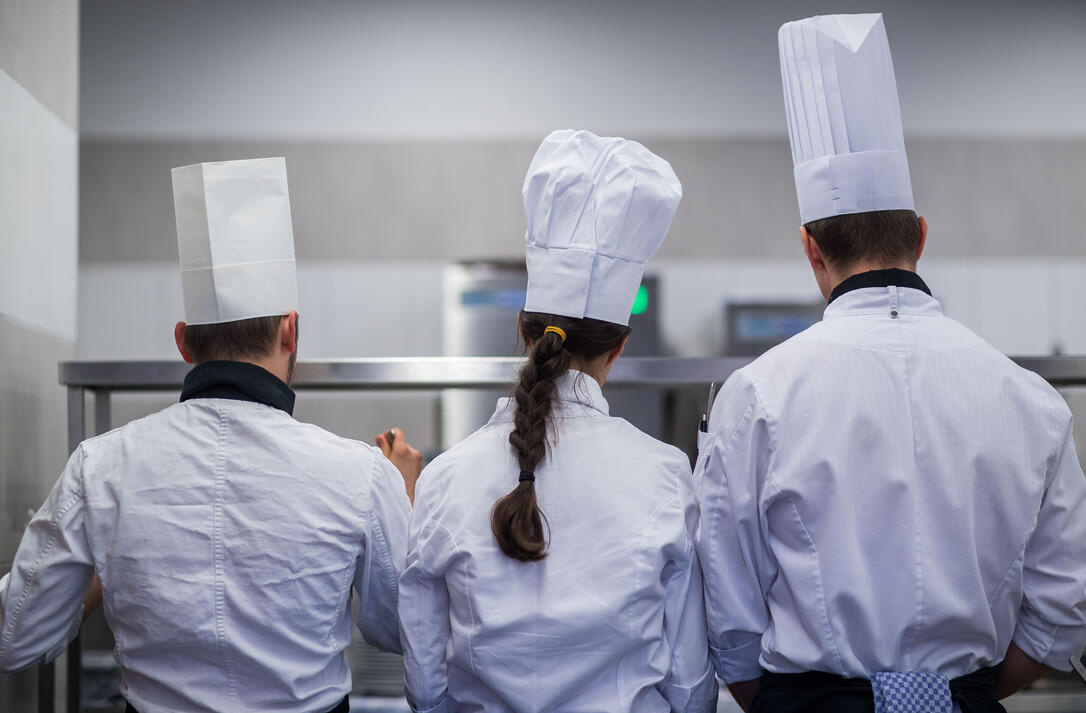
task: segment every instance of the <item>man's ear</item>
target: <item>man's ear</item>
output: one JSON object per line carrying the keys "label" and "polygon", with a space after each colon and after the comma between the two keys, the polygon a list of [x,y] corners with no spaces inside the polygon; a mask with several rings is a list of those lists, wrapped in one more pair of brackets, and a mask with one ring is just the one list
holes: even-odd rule
{"label": "man's ear", "polygon": [[628,333],[619,345],[609,352],[606,362],[606,366],[609,367],[616,361],[623,352],[630,336]]}
{"label": "man's ear", "polygon": [[825,272],[827,269],[826,262],[817,243],[810,234],[805,227],[801,226],[801,238],[806,256],[813,270],[817,272]]}
{"label": "man's ear", "polygon": [[279,343],[283,350],[289,353],[293,353],[297,350],[298,332],[298,312],[295,310],[284,316],[280,324],[278,339]]}
{"label": "man's ear", "polygon": [[919,261],[926,245],[926,239],[928,232],[928,225],[926,219],[922,216],[918,216],[919,236],[916,253],[916,260]]}
{"label": "man's ear", "polygon": [[184,341],[184,337],[186,329],[186,322],[180,321],[176,323],[174,331],[175,341],[179,352],[185,362],[191,364],[195,363],[191,353],[185,345]]}

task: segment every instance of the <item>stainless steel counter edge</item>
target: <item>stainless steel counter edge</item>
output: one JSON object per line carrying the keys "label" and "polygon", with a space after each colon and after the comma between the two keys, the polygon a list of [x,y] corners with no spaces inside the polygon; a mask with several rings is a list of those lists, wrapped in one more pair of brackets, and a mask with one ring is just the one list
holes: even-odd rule
{"label": "stainless steel counter edge", "polygon": [[[404,358],[347,359],[330,361],[298,361],[292,386],[301,389],[417,389],[505,387],[513,380],[524,359],[519,357],[410,357]],[[68,361],[59,364],[59,381],[65,386],[129,391],[178,389],[191,366],[179,361]],[[661,358],[629,357],[617,362],[607,382],[612,385],[671,386],[721,381],[736,369],[748,363],[749,358]]]}
{"label": "stainless steel counter edge", "polygon": [[[524,360],[520,357],[404,357],[400,358],[368,358],[298,362],[293,387],[301,389],[403,389],[473,388],[507,386]],[[64,386],[129,391],[148,391],[178,389],[191,366],[181,361],[146,361],[68,361],[59,363],[59,381]],[[713,381],[721,382],[734,371],[750,362],[751,358],[702,358],[628,357],[617,361],[608,380],[610,386],[654,386],[659,387],[706,384]],[[1086,385],[1086,356],[1010,357],[1055,385]]]}

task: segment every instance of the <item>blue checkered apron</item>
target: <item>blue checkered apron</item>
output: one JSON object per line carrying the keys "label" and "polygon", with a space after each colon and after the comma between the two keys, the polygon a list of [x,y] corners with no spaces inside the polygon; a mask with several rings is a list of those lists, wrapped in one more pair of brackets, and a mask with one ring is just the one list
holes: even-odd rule
{"label": "blue checkered apron", "polygon": [[871,685],[874,696],[874,713],[951,713],[953,705],[948,677],[939,674],[912,672],[882,672],[874,674],[871,678]]}

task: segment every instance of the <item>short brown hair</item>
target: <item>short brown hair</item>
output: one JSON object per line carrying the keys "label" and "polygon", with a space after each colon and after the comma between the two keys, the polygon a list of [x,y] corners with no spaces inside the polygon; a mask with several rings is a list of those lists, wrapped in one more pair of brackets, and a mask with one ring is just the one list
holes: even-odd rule
{"label": "short brown hair", "polygon": [[911,210],[884,210],[835,216],[809,222],[804,226],[817,245],[828,263],[839,268],[847,267],[861,261],[869,261],[887,266],[903,262],[915,263],[920,234],[917,214]]}
{"label": "short brown hair", "polygon": [[265,358],[272,355],[280,325],[285,316],[267,316],[215,324],[197,325],[186,325],[183,340],[185,346],[197,364],[209,361],[224,360],[234,361]]}

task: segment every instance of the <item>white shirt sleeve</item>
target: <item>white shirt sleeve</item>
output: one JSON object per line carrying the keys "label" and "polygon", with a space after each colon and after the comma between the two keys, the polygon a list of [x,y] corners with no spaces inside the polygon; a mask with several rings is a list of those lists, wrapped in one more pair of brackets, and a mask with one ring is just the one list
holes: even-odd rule
{"label": "white shirt sleeve", "polygon": [[75,452],[43,505],[34,516],[21,541],[15,556],[11,572],[0,579],[0,671],[9,672],[48,662],[64,651],[78,632],[82,620],[83,602],[94,575],[93,563],[84,528],[84,504],[82,482],[84,453],[82,445]]}
{"label": "white shirt sleeve", "polygon": [[679,503],[685,523],[684,538],[681,551],[674,562],[663,573],[666,596],[664,615],[664,634],[671,651],[671,669],[661,687],[661,692],[673,710],[683,713],[709,713],[716,710],[718,689],[708,654],[704,597],[701,570],[694,547],[694,541],[698,520],[698,509],[694,498],[692,477],[684,455],[677,475],[680,490]]}
{"label": "white shirt sleeve", "polygon": [[1086,480],[1076,455],[1069,419],[1061,450],[1048,474],[1036,526],[1025,549],[1023,568],[1023,597],[1013,638],[1014,643],[1030,658],[1062,671],[1070,671],[1069,658],[1078,655],[1086,644]]}
{"label": "white shirt sleeve", "polygon": [[701,506],[701,519],[696,538],[696,546],[704,575],[710,652],[717,674],[727,684],[759,678],[763,673],[759,662],[761,638],[769,622],[765,596],[776,573],[776,563],[769,550],[759,504],[771,447],[770,427],[759,404],[755,387],[742,372],[736,372],[727,381],[716,398],[707,434],[700,434],[701,445],[694,475]]}
{"label": "white shirt sleeve", "polygon": [[355,611],[355,623],[367,642],[385,651],[401,652],[397,617],[398,597],[398,581],[405,564],[411,506],[401,473],[381,454],[374,454],[364,546],[357,562],[354,587],[361,600]]}
{"label": "white shirt sleeve", "polygon": [[451,636],[450,599],[444,576],[445,569],[458,550],[450,532],[438,522],[429,518],[428,500],[423,485],[429,474],[424,472],[419,480],[411,528],[407,566],[401,579],[399,612],[401,633],[404,646],[405,689],[408,702],[416,713],[445,713],[450,710],[447,696],[448,680],[446,653]]}

